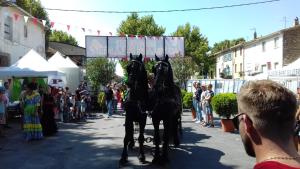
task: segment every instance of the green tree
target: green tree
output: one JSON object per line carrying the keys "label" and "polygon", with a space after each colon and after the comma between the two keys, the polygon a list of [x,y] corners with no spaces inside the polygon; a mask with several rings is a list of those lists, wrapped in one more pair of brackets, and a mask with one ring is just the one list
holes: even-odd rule
{"label": "green tree", "polygon": [[139,17],[137,13],[133,13],[128,16],[127,16],[126,20],[122,21],[118,29],[117,28],[117,32],[119,35],[124,34],[140,35],[153,36],[160,36],[164,34],[165,32],[165,28],[161,26],[157,25],[153,17],[153,15],[148,15],[140,17]]}
{"label": "green tree", "polygon": [[211,53],[214,54],[227,49],[234,46],[239,44],[245,42],[245,39],[243,38],[236,38],[238,39],[228,40],[227,39],[217,43],[215,43],[211,50]]}
{"label": "green tree", "polygon": [[184,89],[186,90],[187,88],[186,83],[190,76],[194,74],[195,66],[196,66],[193,62],[191,57],[176,57],[171,60],[170,61],[170,62],[172,66],[174,77],[174,79],[178,81],[180,85],[184,85]]}
{"label": "green tree", "polygon": [[55,30],[51,32],[49,39],[50,41],[59,42],[65,43],[78,46],[78,43],[75,38],[67,33],[62,31],[57,31]]}
{"label": "green tree", "polygon": [[[162,36],[165,32],[165,28],[156,24],[155,19],[154,21],[153,15],[148,15],[140,17],[139,17],[137,13],[133,13],[129,15],[128,15],[126,19],[127,20],[122,21],[118,29],[117,28],[117,32],[120,36],[121,34],[136,35],[155,36]],[[151,72],[154,61],[149,61],[145,63],[146,71]],[[121,61],[120,63],[121,65],[124,70],[128,63],[128,61]]]}
{"label": "green tree", "polygon": [[88,78],[92,85],[93,89],[98,90],[101,84],[103,86],[110,82],[114,78],[115,74],[115,63],[112,61],[110,61],[106,58],[95,58],[97,59],[92,59],[88,60],[86,67],[86,73]]}
{"label": "green tree", "polygon": [[41,20],[46,20],[46,24],[48,28],[45,29],[45,45],[47,49],[49,38],[51,32],[49,28],[50,28],[50,23],[49,19],[48,14],[41,4],[40,0],[17,0],[16,3],[17,5],[29,13],[33,16]]}
{"label": "green tree", "polygon": [[205,36],[201,34],[199,27],[195,26],[191,27],[192,26],[188,23],[184,24],[186,25],[181,25],[177,27],[177,30],[171,35],[176,36],[183,36],[185,39],[185,56],[191,57],[193,62],[195,62],[198,67],[202,72],[203,75],[206,75],[209,71],[210,67],[212,66],[212,62],[210,58],[206,55],[209,50],[208,41],[206,37]]}

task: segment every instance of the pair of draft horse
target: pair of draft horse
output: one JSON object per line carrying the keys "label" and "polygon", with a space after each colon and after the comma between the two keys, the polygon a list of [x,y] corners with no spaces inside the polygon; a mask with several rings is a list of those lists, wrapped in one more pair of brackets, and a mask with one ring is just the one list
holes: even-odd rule
{"label": "pair of draft horse", "polygon": [[[128,97],[124,104],[125,112],[126,110],[125,123],[125,131],[124,146],[121,158],[119,162],[121,166],[128,162],[128,156],[127,149],[128,147],[132,148],[134,144],[134,131],[133,122],[138,122],[140,131],[138,139],[139,145],[139,157],[140,162],[145,163],[144,146],[143,144],[145,140],[144,131],[147,117],[146,110],[153,113],[151,115],[154,128],[154,137],[155,149],[153,163],[157,164],[161,164],[168,161],[168,154],[169,138],[173,138],[173,142],[176,147],[180,145],[178,132],[181,132],[181,119],[182,107],[181,92],[178,86],[174,85],[173,74],[168,55],[163,58],[155,57],[157,63],[152,69],[154,76],[154,84],[152,89],[148,89],[147,73],[143,62],[143,58],[141,54],[138,56],[132,56],[130,53],[130,60],[127,67],[128,79],[127,86],[128,84],[129,92]],[[163,141],[162,154],[160,154],[159,146],[160,142],[159,125],[161,120],[163,123],[164,128],[163,137]]]}

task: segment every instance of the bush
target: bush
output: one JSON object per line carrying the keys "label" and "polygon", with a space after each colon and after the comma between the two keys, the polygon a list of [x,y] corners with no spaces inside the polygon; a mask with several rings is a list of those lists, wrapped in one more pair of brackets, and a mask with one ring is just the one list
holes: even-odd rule
{"label": "bush", "polygon": [[184,97],[187,92],[186,90],[182,89],[181,88],[181,93],[182,101]]}
{"label": "bush", "polygon": [[216,95],[212,98],[212,102],[211,103],[214,110],[220,117],[226,118],[228,119],[233,115],[237,114],[238,111],[237,100],[236,94],[230,93],[223,93],[221,94]]}
{"label": "bush", "polygon": [[100,92],[98,95],[97,100],[97,102],[103,111],[104,108],[106,108],[105,99],[104,95],[105,96],[104,92]]}
{"label": "bush", "polygon": [[190,92],[186,92],[184,96],[183,97],[183,107],[186,108],[192,108],[192,100],[193,94]]}

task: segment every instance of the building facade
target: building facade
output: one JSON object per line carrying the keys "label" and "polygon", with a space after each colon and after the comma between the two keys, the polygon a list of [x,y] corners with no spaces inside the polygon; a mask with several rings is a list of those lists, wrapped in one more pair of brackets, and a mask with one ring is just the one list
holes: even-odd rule
{"label": "building facade", "polygon": [[[38,21],[34,23],[31,15],[19,7],[14,4],[8,3],[3,6],[0,6],[0,67],[6,67],[11,65],[15,63],[19,58],[23,56],[31,49],[33,49],[38,52],[41,56],[45,57],[45,34],[44,27],[42,22]],[[24,16],[29,18],[26,23]]]}
{"label": "building facade", "polygon": [[[216,54],[216,60],[217,64],[216,69],[216,78],[223,78],[244,79],[246,80],[258,74],[266,74],[271,71],[279,69],[291,63],[296,60],[300,57],[300,26],[296,24],[296,26],[278,31],[268,35],[261,37],[255,39],[232,47]],[[228,55],[232,55],[231,60],[223,58],[229,58]]]}

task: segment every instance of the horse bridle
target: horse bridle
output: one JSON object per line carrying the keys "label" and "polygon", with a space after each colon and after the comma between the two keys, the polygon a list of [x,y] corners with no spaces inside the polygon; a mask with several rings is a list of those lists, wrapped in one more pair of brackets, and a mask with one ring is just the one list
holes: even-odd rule
{"label": "horse bridle", "polygon": [[[156,67],[161,64],[163,64],[163,68],[165,66],[168,68],[165,70],[162,71],[167,71],[168,73],[169,69],[169,64],[167,62],[163,61],[158,61],[155,66]],[[165,84],[166,79],[163,79],[162,84],[163,91],[166,87],[167,89],[167,86]],[[157,77],[156,73],[155,71],[155,76]],[[156,78],[154,79],[157,80]],[[156,83],[155,85],[157,85]]]}
{"label": "horse bridle", "polygon": [[[129,61],[131,62],[138,63],[139,67],[139,71],[142,71],[142,63],[140,61],[134,60]],[[133,85],[135,90],[136,90],[138,82],[138,80],[135,80],[134,85]],[[140,75],[138,74],[137,74],[138,76]]]}

